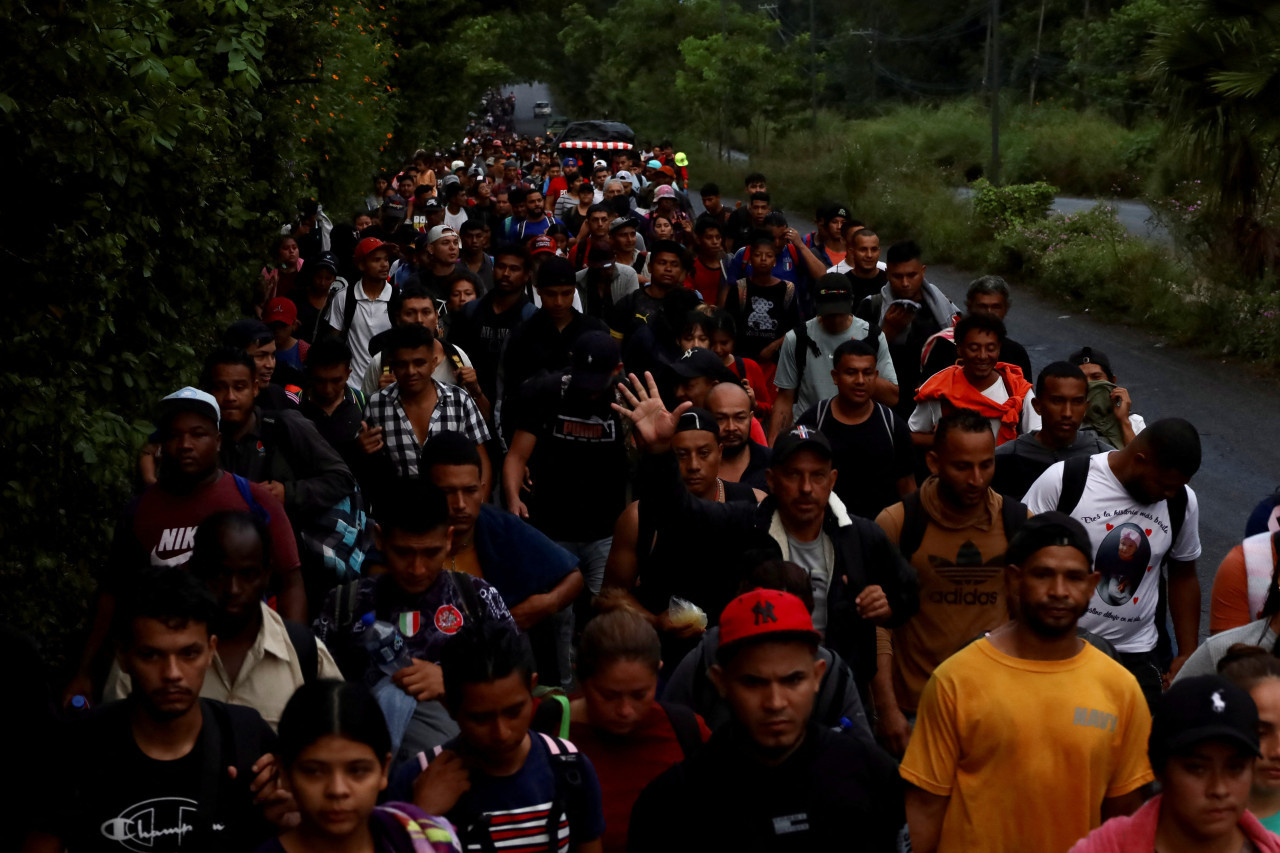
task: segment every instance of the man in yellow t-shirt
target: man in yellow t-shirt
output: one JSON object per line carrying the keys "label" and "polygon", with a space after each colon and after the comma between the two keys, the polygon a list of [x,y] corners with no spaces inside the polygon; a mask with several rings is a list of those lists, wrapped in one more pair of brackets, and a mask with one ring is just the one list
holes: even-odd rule
{"label": "man in yellow t-shirt", "polygon": [[1151,721],[1143,695],[1132,674],[1077,636],[1076,622],[1084,612],[1100,577],[1091,570],[1092,549],[1084,527],[1064,514],[1051,512],[1029,519],[1009,544],[1006,577],[1010,598],[1017,603],[1015,617],[939,665],[922,692],[915,729],[899,772],[909,784],[906,807],[913,852],[960,851],[967,853],[1063,853],[1106,818],[1133,812],[1142,802],[1142,787],[1154,779],[1146,754]]}

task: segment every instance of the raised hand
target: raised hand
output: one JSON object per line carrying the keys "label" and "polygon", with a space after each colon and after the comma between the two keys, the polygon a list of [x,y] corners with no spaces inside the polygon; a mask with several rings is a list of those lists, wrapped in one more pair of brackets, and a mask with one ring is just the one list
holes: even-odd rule
{"label": "raised hand", "polygon": [[681,415],[692,406],[691,402],[682,403],[673,411],[668,411],[662,401],[655,381],[651,373],[646,370],[645,375],[646,384],[642,384],[635,374],[628,374],[630,383],[619,383],[618,388],[627,406],[616,403],[611,404],[613,409],[632,422],[637,444],[651,453],[666,452]]}

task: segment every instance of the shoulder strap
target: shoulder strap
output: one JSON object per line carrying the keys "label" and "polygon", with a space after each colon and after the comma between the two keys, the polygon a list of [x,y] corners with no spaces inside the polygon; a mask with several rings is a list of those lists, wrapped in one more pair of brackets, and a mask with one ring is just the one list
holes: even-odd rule
{"label": "shoulder strap", "polygon": [[796,372],[797,392],[799,388],[799,383],[803,380],[805,368],[811,349],[815,355],[819,351],[816,342],[812,339],[807,330],[806,322],[800,322],[794,327],[795,339],[794,360]]}
{"label": "shoulder strap", "polygon": [[891,410],[883,404],[875,403],[876,409],[880,416],[890,443],[891,449],[896,452],[896,445],[893,426],[893,418]]}
{"label": "shoulder strap", "polygon": [[1008,496],[1003,496],[1001,512],[1006,541],[1012,540],[1013,536],[1018,532],[1028,519],[1028,507]]}
{"label": "shoulder strap", "polygon": [[355,579],[349,583],[339,586],[335,598],[335,611],[332,615],[336,626],[347,627],[355,623],[356,615],[357,587],[360,581]]}
{"label": "shoulder strap", "polygon": [[[356,311],[356,302],[355,289],[352,285],[348,284],[347,289],[347,294],[344,302],[343,321],[341,333],[341,337],[344,342],[348,341],[351,327]],[[362,286],[362,282],[357,282],[356,286]]]}
{"label": "shoulder strap", "polygon": [[830,409],[831,401],[829,397],[818,401],[815,429],[821,430],[827,415]]}
{"label": "shoulder strap", "polygon": [[575,826],[578,818],[570,808],[581,800],[584,781],[582,768],[582,755],[570,741],[558,738],[539,732],[547,748],[555,781],[555,796],[547,815],[546,830],[550,839],[557,839],[562,815],[569,819],[571,838],[575,829],[581,830],[581,826]]}
{"label": "shoulder strap", "polygon": [[1090,465],[1091,456],[1072,457],[1064,462],[1062,486],[1056,510],[1068,514],[1072,513],[1083,495],[1086,486]]}
{"label": "shoulder strap", "polygon": [[746,310],[747,280],[744,278],[738,280],[736,287],[738,296],[739,310]]}
{"label": "shoulder strap", "polygon": [[304,684],[315,680],[318,675],[318,664],[319,658],[316,637],[308,626],[289,620],[284,620],[285,628],[290,642],[296,652],[304,679]]}
{"label": "shoulder strap", "polygon": [[735,368],[740,380],[744,381],[748,380],[747,370],[744,360],[736,354],[733,355],[735,366]]}
{"label": "shoulder strap", "polygon": [[1184,525],[1189,501],[1189,497],[1186,486],[1183,486],[1175,495],[1167,500],[1167,506],[1170,518],[1170,531],[1171,537],[1169,549],[1165,553],[1163,562],[1167,563]]}
{"label": "shoulder strap", "polygon": [[904,559],[910,562],[912,556],[919,547],[922,541],[928,521],[928,517],[923,508],[918,489],[902,500],[904,510],[902,526],[899,538],[898,549]]}
{"label": "shoulder strap", "polygon": [[685,706],[663,702],[658,702],[666,714],[674,732],[677,741],[685,758],[691,757],[702,745],[702,738],[696,714],[693,710]]}
{"label": "shoulder strap", "polygon": [[250,515],[264,524],[269,524],[271,519],[270,512],[253,497],[249,481],[241,475],[232,473],[236,487],[246,504]]}

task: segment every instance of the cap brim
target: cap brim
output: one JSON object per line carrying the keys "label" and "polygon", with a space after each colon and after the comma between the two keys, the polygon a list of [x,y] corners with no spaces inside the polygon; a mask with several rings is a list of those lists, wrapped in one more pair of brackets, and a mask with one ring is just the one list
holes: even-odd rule
{"label": "cap brim", "polygon": [[177,399],[163,402],[157,410],[154,422],[157,428],[163,428],[176,415],[185,412],[192,412],[211,419],[215,424],[220,426],[220,413],[212,408],[207,402],[193,399]]}
{"label": "cap brim", "polygon": [[839,298],[837,299],[827,299],[816,302],[815,308],[817,316],[823,316],[837,314],[853,314],[853,302],[852,298]]}
{"label": "cap brim", "polygon": [[754,641],[773,641],[777,642],[794,641],[814,641],[821,644],[823,638],[821,633],[816,630],[806,630],[791,628],[759,631],[725,641],[722,634],[716,650],[717,654],[726,649],[731,649],[741,644]]}
{"label": "cap brim", "polygon": [[1256,740],[1251,740],[1236,728],[1224,725],[1211,725],[1184,730],[1168,738],[1163,746],[1166,755],[1173,755],[1197,744],[1209,741],[1227,741],[1243,747],[1251,755],[1261,758],[1260,745]]}
{"label": "cap brim", "polygon": [[575,371],[571,373],[570,387],[575,390],[595,393],[603,391],[610,386],[614,376],[613,372],[606,374],[591,372],[579,372]]}

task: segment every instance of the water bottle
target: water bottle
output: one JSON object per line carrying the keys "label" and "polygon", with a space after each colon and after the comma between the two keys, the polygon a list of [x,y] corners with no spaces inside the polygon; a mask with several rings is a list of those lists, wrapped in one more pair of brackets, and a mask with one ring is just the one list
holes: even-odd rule
{"label": "water bottle", "polygon": [[77,713],[88,711],[90,706],[88,699],[84,695],[77,694],[72,697],[70,704],[70,710]]}
{"label": "water bottle", "polygon": [[386,674],[390,675],[410,665],[412,660],[403,637],[395,626],[388,622],[377,620],[375,612],[368,612],[361,619],[363,629],[360,634],[361,642],[368,651],[375,665]]}

